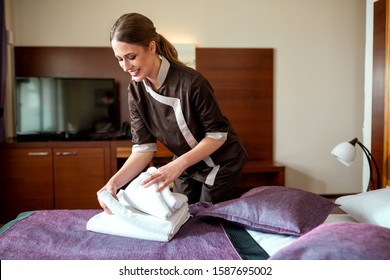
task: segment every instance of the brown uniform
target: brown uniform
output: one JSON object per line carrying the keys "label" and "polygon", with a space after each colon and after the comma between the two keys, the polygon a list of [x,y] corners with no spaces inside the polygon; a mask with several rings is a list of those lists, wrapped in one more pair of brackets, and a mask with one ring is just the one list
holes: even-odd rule
{"label": "brown uniform", "polygon": [[164,144],[177,157],[187,152],[196,146],[204,137],[208,137],[226,142],[219,149],[202,161],[188,168],[175,182],[174,191],[186,194],[190,203],[201,201],[211,201],[215,203],[229,199],[234,191],[247,158],[246,152],[237,134],[226,117],[222,113],[218,105],[209,82],[198,72],[191,68],[169,63],[165,58],[161,56],[162,62],[158,76],[158,81],[162,86],[157,90],[153,90],[151,85],[146,79],[142,82],[132,81],[129,86],[129,102],[133,140],[133,152],[157,151],[156,140]]}

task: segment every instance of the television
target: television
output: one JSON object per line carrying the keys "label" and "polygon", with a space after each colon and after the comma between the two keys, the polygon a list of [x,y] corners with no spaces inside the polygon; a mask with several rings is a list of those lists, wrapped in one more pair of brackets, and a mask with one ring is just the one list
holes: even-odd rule
{"label": "television", "polygon": [[119,129],[120,117],[119,104],[115,82],[114,78],[72,78],[50,77],[15,77],[15,119],[16,135],[19,140],[61,140],[106,138]]}

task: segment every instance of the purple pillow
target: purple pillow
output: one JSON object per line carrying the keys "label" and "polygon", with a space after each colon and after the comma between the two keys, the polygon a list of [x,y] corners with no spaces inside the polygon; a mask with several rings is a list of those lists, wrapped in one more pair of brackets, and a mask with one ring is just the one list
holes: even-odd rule
{"label": "purple pillow", "polygon": [[390,260],[390,229],[370,224],[362,223],[340,222],[334,222],[332,223],[326,223],[317,227],[310,232],[300,237],[295,241],[289,245],[283,248],[271,256],[270,259],[279,260]]}
{"label": "purple pillow", "polygon": [[295,236],[299,236],[322,224],[336,205],[331,201],[316,194],[298,189],[289,187],[275,186],[264,186],[255,188],[244,194],[239,198],[221,202],[199,211],[196,216],[209,216],[221,218],[238,224],[246,228],[263,232]]}

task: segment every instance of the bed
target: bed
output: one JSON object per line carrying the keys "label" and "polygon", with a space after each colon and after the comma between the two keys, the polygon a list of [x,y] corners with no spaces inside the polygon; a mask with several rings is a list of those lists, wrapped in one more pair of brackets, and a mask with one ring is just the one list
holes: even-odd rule
{"label": "bed", "polygon": [[[173,238],[167,242],[158,242],[91,232],[86,229],[86,222],[102,210],[97,209],[85,210],[40,210],[21,213],[16,219],[3,226],[0,231],[0,260],[86,260],[245,260],[348,259],[361,259],[390,260],[390,221],[389,216],[390,188],[337,198],[335,203],[316,194],[289,187],[269,186],[260,186],[249,191],[238,198],[216,204],[200,203],[190,205],[191,218],[184,224]],[[346,214],[332,214],[333,210],[339,206]]]}

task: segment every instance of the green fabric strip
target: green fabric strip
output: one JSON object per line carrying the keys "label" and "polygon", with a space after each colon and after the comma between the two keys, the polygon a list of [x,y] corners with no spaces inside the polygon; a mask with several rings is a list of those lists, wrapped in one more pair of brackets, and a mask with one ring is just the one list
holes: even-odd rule
{"label": "green fabric strip", "polygon": [[233,245],[243,260],[265,260],[269,258],[268,254],[252,237],[245,229],[239,226],[225,221],[221,221],[221,225],[222,224]]}
{"label": "green fabric strip", "polygon": [[18,215],[15,219],[2,226],[0,229],[0,234],[4,233],[7,230],[19,221],[29,216],[35,212],[36,211],[26,211],[28,212],[23,212]]}

